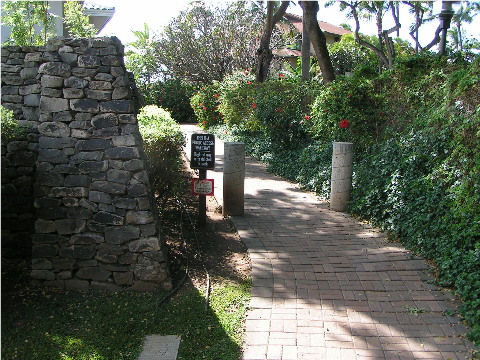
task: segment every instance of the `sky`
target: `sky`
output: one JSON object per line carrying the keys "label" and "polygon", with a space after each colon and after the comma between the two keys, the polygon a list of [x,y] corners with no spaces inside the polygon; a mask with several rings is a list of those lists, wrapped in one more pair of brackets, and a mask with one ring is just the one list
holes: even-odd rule
{"label": "sky", "polygon": [[[106,36],[116,35],[124,44],[134,41],[135,37],[130,30],[143,30],[143,24],[146,22],[152,30],[158,32],[183,10],[185,10],[191,0],[160,1],[142,0],[92,0],[88,1],[96,4],[115,7],[115,14],[99,35]],[[318,20],[325,21],[337,26],[343,23],[348,23],[354,25],[352,20],[346,18],[344,14],[335,6],[328,8],[323,8],[324,1],[320,1],[320,10],[318,14]],[[408,33],[408,27],[413,19],[405,8],[405,13],[401,13],[400,19],[403,26],[401,30],[400,37],[404,39],[410,40]],[[420,38],[422,46],[425,45],[432,40],[434,31],[438,25],[438,21],[433,21],[428,28],[425,26],[425,36]],[[360,32],[371,35],[376,34],[376,27],[373,19],[370,23],[361,22]],[[480,38],[480,26],[477,25],[480,20],[480,15],[476,17],[477,27],[473,24],[467,28],[469,37],[473,37]],[[294,1],[290,5],[287,11],[298,15],[302,15],[302,10],[298,4],[298,1]],[[434,5],[434,11],[439,12],[441,8],[441,1],[436,1]],[[212,4],[219,4],[226,1],[215,0],[205,1]],[[390,24],[386,24],[383,28],[389,28],[393,26],[393,20]]]}

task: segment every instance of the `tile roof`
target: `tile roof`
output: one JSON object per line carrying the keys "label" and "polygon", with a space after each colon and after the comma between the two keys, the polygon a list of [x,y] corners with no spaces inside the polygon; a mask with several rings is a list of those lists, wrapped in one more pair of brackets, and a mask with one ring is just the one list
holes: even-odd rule
{"label": "tile roof", "polygon": [[[329,34],[339,36],[352,33],[352,32],[341,27],[322,21],[318,21],[321,30]],[[294,14],[287,13],[283,17],[294,26],[299,33],[302,33],[303,29],[302,17]]]}

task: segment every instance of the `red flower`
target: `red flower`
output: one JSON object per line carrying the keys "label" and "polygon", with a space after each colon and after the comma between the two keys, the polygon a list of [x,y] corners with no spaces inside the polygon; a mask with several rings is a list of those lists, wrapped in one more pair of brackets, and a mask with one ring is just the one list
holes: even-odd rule
{"label": "red flower", "polygon": [[257,104],[255,103],[253,103],[252,106],[253,109],[257,109]]}
{"label": "red flower", "polygon": [[218,98],[220,96],[217,94],[212,95],[216,98]]}
{"label": "red flower", "polygon": [[345,119],[341,121],[340,122],[340,127],[343,128],[347,128],[349,126],[350,122],[346,119]]}
{"label": "red flower", "polygon": [[304,123],[304,121],[300,121],[300,125],[303,125]]}
{"label": "red flower", "polygon": [[284,74],[279,74],[280,79],[281,78],[285,76]]}
{"label": "red flower", "polygon": [[306,115],[305,118],[305,120],[309,120],[312,118],[308,115]]}
{"label": "red flower", "polygon": [[352,96],[352,94],[348,94],[348,98],[351,98]]}
{"label": "red flower", "polygon": [[205,125],[206,125],[206,121],[203,121],[202,124]]}
{"label": "red flower", "polygon": [[292,127],[294,125],[290,123],[289,126]]}
{"label": "red flower", "polygon": [[329,110],[328,109],[324,109],[324,111],[326,114]]}
{"label": "red flower", "polygon": [[216,120],[216,117],[214,116],[213,115],[212,119]]}
{"label": "red flower", "polygon": [[251,81],[248,81],[247,84],[251,84]]}
{"label": "red flower", "polygon": [[199,106],[202,106],[204,104],[200,103],[199,102]]}
{"label": "red flower", "polygon": [[276,112],[281,112],[282,108],[281,107],[277,107]]}
{"label": "red flower", "polygon": [[225,134],[228,134],[228,132],[229,131],[225,130]]}
{"label": "red flower", "polygon": [[206,111],[208,109],[206,107],[202,107],[204,108],[202,109]]}

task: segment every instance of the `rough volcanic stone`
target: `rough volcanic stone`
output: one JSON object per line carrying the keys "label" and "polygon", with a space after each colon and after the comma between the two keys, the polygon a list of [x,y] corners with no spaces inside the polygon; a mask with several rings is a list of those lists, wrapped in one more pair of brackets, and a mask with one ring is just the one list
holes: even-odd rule
{"label": "rough volcanic stone", "polygon": [[40,185],[58,186],[63,184],[63,176],[57,172],[49,171],[51,172],[40,172],[37,174],[36,183]]}
{"label": "rough volcanic stone", "polygon": [[150,238],[141,239],[132,241],[128,244],[128,247],[130,251],[135,253],[138,252],[147,252],[160,250],[160,246],[159,239],[154,237],[150,237]]}
{"label": "rough volcanic stone", "polygon": [[122,209],[135,209],[135,208],[137,204],[136,200],[131,198],[115,198],[112,203],[116,207]]}
{"label": "rough volcanic stone", "polygon": [[104,192],[110,194],[121,195],[125,194],[126,190],[126,186],[122,184],[107,182],[109,181],[96,181],[91,184],[91,190],[96,191]]}
{"label": "rough volcanic stone", "polygon": [[95,247],[87,245],[69,245],[60,249],[60,256],[64,258],[78,259],[82,259],[86,260],[91,259],[94,257],[96,252]]}
{"label": "rough volcanic stone", "polygon": [[112,147],[112,144],[110,140],[106,139],[90,139],[88,140],[82,140],[78,141],[76,147],[78,152],[79,151],[87,151],[100,150],[104,150]]}
{"label": "rough volcanic stone", "polygon": [[69,187],[63,186],[65,187],[52,187],[49,195],[52,197],[79,197],[77,198],[87,197],[89,192],[89,189],[85,187],[79,187],[81,186],[73,187]]}
{"label": "rough volcanic stone", "polygon": [[67,88],[63,89],[63,97],[67,99],[77,99],[84,98],[85,96],[84,92],[82,89],[70,88]]}
{"label": "rough volcanic stone", "polygon": [[92,211],[88,209],[81,207],[77,206],[67,207],[67,217],[71,219],[86,219],[84,220],[90,219],[92,215]]}
{"label": "rough volcanic stone", "polygon": [[118,117],[116,114],[112,113],[104,113],[106,114],[101,114],[93,117],[91,121],[93,126],[96,128],[106,128],[118,125]]}
{"label": "rough volcanic stone", "polygon": [[23,100],[24,105],[34,107],[39,106],[40,102],[40,94],[29,94],[24,97]]}
{"label": "rough volcanic stone", "polygon": [[128,211],[126,215],[126,219],[127,223],[132,224],[145,224],[152,223],[154,220],[152,213],[149,211],[135,211],[131,210],[133,211]]}
{"label": "rough volcanic stone", "polygon": [[79,278],[84,279],[100,281],[105,281],[109,278],[111,274],[110,271],[103,270],[99,268],[95,267],[85,267],[78,270],[75,275]]}
{"label": "rough volcanic stone", "polygon": [[38,130],[41,135],[52,137],[59,137],[68,138],[70,135],[70,131],[69,127],[65,124],[64,123],[50,122],[43,122],[38,126]]}
{"label": "rough volcanic stone", "polygon": [[89,281],[85,280],[75,279],[67,279],[69,280],[65,280],[64,285],[66,290],[83,291],[85,291],[89,289],[90,285]]}
{"label": "rough volcanic stone", "polygon": [[73,269],[76,262],[76,260],[75,259],[65,258],[54,258],[52,261],[53,265],[56,270],[69,270]]}
{"label": "rough volcanic stone", "polygon": [[39,73],[41,73],[49,75],[66,77],[70,75],[71,73],[71,69],[70,65],[62,62],[48,62],[41,64],[38,70]]}
{"label": "rough volcanic stone", "polygon": [[33,237],[33,243],[36,244],[58,244],[66,241],[69,239],[66,237],[55,234],[34,234]]}
{"label": "rough volcanic stone", "polygon": [[32,277],[30,278],[41,280],[53,280],[55,279],[55,275],[52,271],[46,270],[32,270],[30,276]]}
{"label": "rough volcanic stone", "polygon": [[110,213],[101,211],[93,215],[93,220],[98,223],[102,224],[111,225],[123,225],[124,221],[123,217]]}
{"label": "rough volcanic stone", "polygon": [[40,219],[37,219],[35,223],[35,230],[37,234],[43,234],[52,233],[56,231],[55,223],[53,221],[49,221]]}
{"label": "rough volcanic stone", "polygon": [[59,249],[57,245],[53,244],[40,244],[36,245],[33,245],[32,250],[32,258],[42,258],[53,257],[57,255]]}
{"label": "rough volcanic stone", "polygon": [[54,220],[61,219],[67,217],[67,209],[64,207],[45,207],[37,209],[37,217],[45,220]]}
{"label": "rough volcanic stone", "polygon": [[125,185],[129,183],[131,177],[131,173],[127,171],[122,170],[118,170],[112,169],[114,170],[109,170],[107,173],[107,181],[115,182],[116,183],[125,184]]}
{"label": "rough volcanic stone", "polygon": [[[99,109],[99,104],[97,100],[93,99],[73,99],[75,100],[70,100],[70,107],[72,110],[82,112],[97,113]],[[67,102],[69,100],[63,99]]]}
{"label": "rough volcanic stone", "polygon": [[105,231],[105,240],[107,243],[119,245],[133,239],[137,239],[140,235],[140,230],[138,227],[130,226],[124,226],[120,227],[107,227]]}
{"label": "rough volcanic stone", "polygon": [[101,101],[108,101],[112,99],[112,93],[111,91],[95,90],[90,90],[90,89],[86,91],[86,94],[89,99],[90,98]]}
{"label": "rough volcanic stone", "polygon": [[67,99],[57,98],[52,98],[44,96],[41,96],[39,106],[41,111],[48,112],[59,112],[68,110],[69,108],[68,100]]}
{"label": "rough volcanic stone", "polygon": [[85,220],[77,219],[63,219],[59,220],[55,220],[55,226],[57,230],[57,232],[61,235],[73,234],[82,232],[85,230],[86,224]]}
{"label": "rough volcanic stone", "polygon": [[53,265],[51,261],[44,258],[35,258],[33,259],[32,260],[32,269],[35,270],[48,270],[53,269]]}
{"label": "rough volcanic stone", "polygon": [[120,147],[113,147],[106,150],[105,153],[106,158],[111,159],[127,160],[131,159],[138,158],[140,157],[139,150],[138,148],[130,147],[122,147],[118,146]]}
{"label": "rough volcanic stone", "polygon": [[76,186],[83,187],[89,187],[91,183],[91,177],[90,177],[86,175],[68,175],[65,179],[65,186],[72,187],[78,187]]}
{"label": "rough volcanic stone", "polygon": [[110,101],[104,102],[100,104],[100,111],[108,113],[108,112],[119,113],[127,113],[131,112],[133,108],[132,103],[130,100],[114,100]]}
{"label": "rough volcanic stone", "polygon": [[78,67],[91,68],[96,68],[101,65],[101,61],[99,57],[98,56],[88,55],[80,55],[78,58]]}
{"label": "rough volcanic stone", "polygon": [[115,283],[116,284],[121,286],[122,285],[132,285],[133,283],[133,273],[131,272],[113,272],[113,276]]}
{"label": "rough volcanic stone", "polygon": [[80,233],[82,234],[77,234],[73,235],[70,239],[70,243],[72,244],[79,245],[79,244],[88,245],[100,243],[104,241],[104,237],[101,235],[97,233]]}
{"label": "rough volcanic stone", "polygon": [[108,162],[106,161],[85,161],[80,164],[78,168],[79,172],[82,173],[88,174],[95,173],[100,173],[106,171],[108,168]]}
{"label": "rough volcanic stone", "polygon": [[148,189],[145,185],[141,184],[134,184],[129,186],[128,187],[127,192],[128,196],[137,198],[138,197],[146,196],[148,193]]}
{"label": "rough volcanic stone", "polygon": [[41,79],[41,86],[45,88],[59,88],[63,87],[64,83],[64,78],[59,76],[45,75],[43,75]]}

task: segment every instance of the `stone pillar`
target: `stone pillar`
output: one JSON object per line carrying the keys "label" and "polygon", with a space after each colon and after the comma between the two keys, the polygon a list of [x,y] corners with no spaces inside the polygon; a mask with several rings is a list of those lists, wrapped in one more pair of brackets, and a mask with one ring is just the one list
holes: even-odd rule
{"label": "stone pillar", "polygon": [[245,170],[245,144],[240,142],[226,142],[224,145],[224,163],[223,186],[223,215],[240,216],[244,214],[244,192]]}
{"label": "stone pillar", "polygon": [[346,211],[350,197],[352,185],[353,159],[353,144],[344,142],[334,142],[333,145],[332,164],[331,186],[330,209],[336,211]]}

